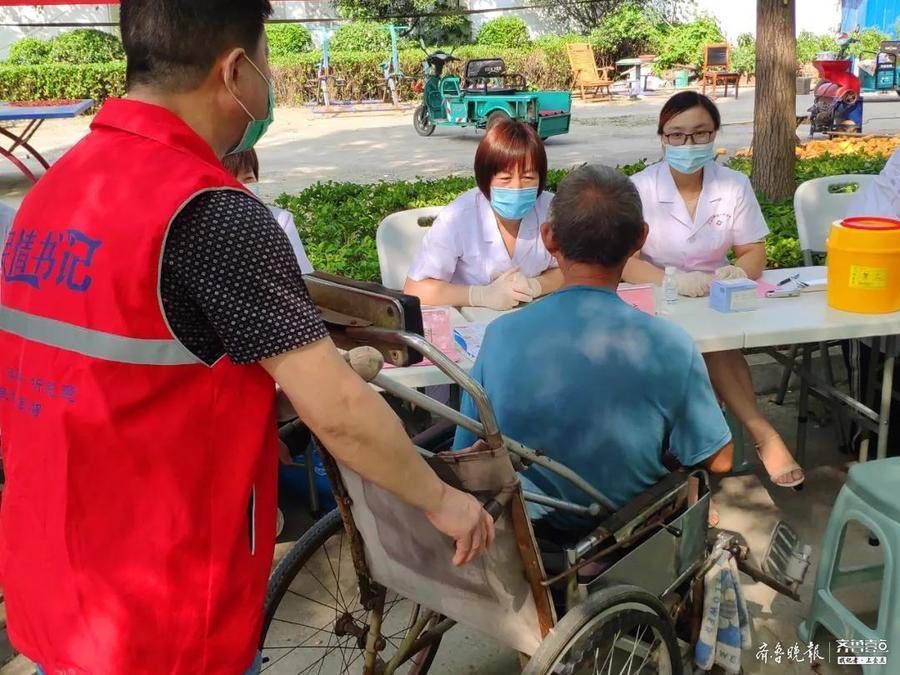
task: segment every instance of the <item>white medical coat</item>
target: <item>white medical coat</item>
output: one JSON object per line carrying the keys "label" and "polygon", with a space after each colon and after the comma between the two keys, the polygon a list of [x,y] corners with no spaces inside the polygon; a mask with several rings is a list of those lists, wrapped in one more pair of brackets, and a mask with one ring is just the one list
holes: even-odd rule
{"label": "white medical coat", "polygon": [[762,241],[769,231],[748,178],[739,172],[723,167],[712,161],[704,166],[703,184],[693,220],[678,190],[668,166],[664,161],[654,164],[631,177],[641,195],[644,217],[649,227],[648,238],[641,252],[641,258],[660,268],[672,265],[683,271],[700,271],[711,272],[727,264],[727,254],[735,246]]}
{"label": "white medical coat", "polygon": [[527,277],[535,277],[558,265],[544,246],[540,236],[540,225],[547,220],[552,194],[545,191],[538,196],[535,206],[521,221],[513,255],[509,256],[490,203],[477,187],[462,194],[442,210],[427,233],[408,273],[409,278],[416,281],[434,279],[461,285],[486,285],[505,271],[516,267]]}

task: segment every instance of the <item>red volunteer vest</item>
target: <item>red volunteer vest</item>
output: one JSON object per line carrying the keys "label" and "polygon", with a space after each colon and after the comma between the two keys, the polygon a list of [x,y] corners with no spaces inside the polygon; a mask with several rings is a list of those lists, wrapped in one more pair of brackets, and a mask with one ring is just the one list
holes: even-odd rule
{"label": "red volunteer vest", "polygon": [[161,307],[159,281],[164,241],[172,219],[192,196],[207,189],[241,189],[205,142],[177,117],[162,108],[130,100],[111,100],[96,116],[89,135],[58,161],[29,193],[17,216],[3,252],[0,288],[0,425],[7,482],[0,511],[0,566],[11,640],[17,648],[52,674],[238,674],[249,668],[257,646],[265,588],[274,546],[277,460],[273,383],[262,367],[235,365],[226,356],[210,367],[198,361],[173,336]]}

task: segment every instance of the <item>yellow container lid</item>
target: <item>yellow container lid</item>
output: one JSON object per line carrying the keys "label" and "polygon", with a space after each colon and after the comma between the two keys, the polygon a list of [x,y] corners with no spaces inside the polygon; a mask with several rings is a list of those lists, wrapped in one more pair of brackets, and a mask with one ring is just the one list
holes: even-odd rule
{"label": "yellow container lid", "polygon": [[844,219],[833,224],[829,234],[828,246],[850,251],[881,253],[900,253],[900,220],[886,217],[866,216],[859,216]]}

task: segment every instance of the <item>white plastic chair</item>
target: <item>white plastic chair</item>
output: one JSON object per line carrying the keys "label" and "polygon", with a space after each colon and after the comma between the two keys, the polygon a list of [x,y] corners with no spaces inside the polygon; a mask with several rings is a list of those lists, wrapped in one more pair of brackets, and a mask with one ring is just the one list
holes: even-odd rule
{"label": "white plastic chair", "polygon": [[432,219],[437,216],[443,207],[432,206],[398,212],[387,216],[379,225],[376,232],[376,246],[379,262],[382,285],[393,290],[402,290],[411,264],[421,245],[422,239],[430,227],[420,225],[420,220],[428,218]]}
{"label": "white plastic chair", "polygon": [[860,174],[848,174],[812,179],[801,184],[797,189],[794,196],[794,207],[798,232],[798,237],[806,267],[813,264],[812,254],[825,252],[827,235],[833,222],[849,215],[848,209],[857,192],[843,193],[830,193],[829,188],[853,184],[858,186],[857,191],[865,188],[875,180],[875,176]]}
{"label": "white plastic chair", "polygon": [[[826,241],[832,223],[849,215],[848,210],[858,191],[863,189],[875,180],[875,176],[862,174],[845,174],[812,179],[799,185],[794,196],[794,206],[799,242],[805,266],[814,265],[813,254],[826,252]],[[826,382],[833,385],[834,379],[829,354],[829,343],[822,342],[817,346],[824,364]],[[780,405],[784,400],[793,370],[786,366],[783,371],[780,386],[774,402]],[[836,412],[842,446],[846,441],[840,412]],[[832,188],[855,184],[855,192],[831,192]],[[800,345],[792,345],[788,357],[794,360],[801,355]],[[809,359],[813,350],[808,348],[802,358]],[[800,409],[800,415],[805,416],[807,411]],[[798,440],[801,448],[806,444]],[[801,400],[805,398],[801,390]]]}

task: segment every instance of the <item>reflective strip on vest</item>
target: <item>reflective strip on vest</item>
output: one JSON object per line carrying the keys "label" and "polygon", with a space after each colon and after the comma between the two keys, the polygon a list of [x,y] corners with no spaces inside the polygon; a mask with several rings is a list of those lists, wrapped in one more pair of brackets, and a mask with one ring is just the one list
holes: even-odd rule
{"label": "reflective strip on vest", "polygon": [[159,365],[164,366],[201,364],[204,363],[176,340],[146,339],[132,338],[90,329],[60,321],[30,314],[0,306],[0,329],[25,339],[92,357],[120,363],[140,365]]}

